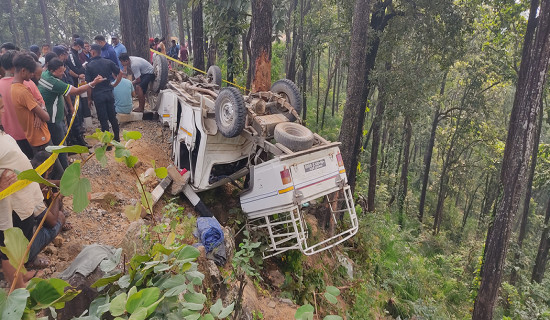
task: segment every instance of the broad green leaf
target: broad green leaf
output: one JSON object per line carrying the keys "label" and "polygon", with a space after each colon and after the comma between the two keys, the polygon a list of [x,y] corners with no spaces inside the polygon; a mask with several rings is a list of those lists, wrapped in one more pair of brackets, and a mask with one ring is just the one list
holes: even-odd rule
{"label": "broad green leaf", "polygon": [[195,311],[189,310],[189,312],[194,312],[190,314],[186,316],[184,316],[184,318],[186,320],[198,320],[200,318],[200,314]]}
{"label": "broad green leaf", "polygon": [[95,154],[96,158],[101,165],[102,167],[106,167],[107,163],[106,150],[107,146],[103,146],[96,149],[95,150]]}
{"label": "broad green leaf", "polygon": [[171,288],[166,291],[164,295],[165,297],[169,297],[176,296],[183,292],[187,289],[187,285],[185,284],[183,285],[179,285]]}
{"label": "broad green leaf", "polygon": [[156,243],[153,246],[152,250],[151,248],[151,256],[154,256],[160,253],[167,255],[169,255],[175,250],[167,248],[161,244],[160,243]]}
{"label": "broad green leaf", "polygon": [[227,317],[233,312],[234,308],[234,302],[232,303],[223,309],[217,317],[220,319],[223,319]]}
{"label": "broad green leaf", "polygon": [[160,265],[155,266],[153,271],[156,273],[162,272],[170,269],[173,266],[164,263],[158,264]]}
{"label": "broad green leaf", "polygon": [[158,178],[163,179],[167,177],[168,173],[167,169],[164,167],[160,167],[155,169],[155,173]]}
{"label": "broad green leaf", "polygon": [[61,309],[65,307],[65,302],[71,301],[73,299],[79,294],[81,293],[81,290],[69,289],[64,292],[62,296],[57,299],[50,304],[52,306],[56,309]]}
{"label": "broad green leaf", "polygon": [[218,299],[215,304],[212,305],[210,309],[210,313],[214,315],[215,317],[219,317],[218,316],[222,310],[223,309],[223,305],[221,299]]}
{"label": "broad green leaf", "polygon": [[129,205],[125,206],[125,210],[124,212],[127,218],[131,221],[135,221],[139,220],[141,216],[142,206],[140,202],[138,202],[134,205]]}
{"label": "broad green leaf", "polygon": [[204,308],[204,304],[200,304],[194,303],[187,302],[183,303],[183,306],[188,309],[191,310],[195,311],[199,311],[203,309]]}
{"label": "broad green leaf", "polygon": [[[0,249],[8,258],[10,263],[14,268],[18,268],[19,264],[27,262],[28,254],[24,255],[29,242],[22,232],[22,230],[16,227],[13,227],[4,231],[4,241],[5,247],[0,247]],[[24,275],[27,272],[23,265],[21,271]]]}
{"label": "broad green leaf", "polygon": [[130,155],[131,156],[128,156],[124,157],[124,161],[127,167],[129,168],[133,168],[138,161],[138,158]]}
{"label": "broad green leaf", "polygon": [[120,272],[116,274],[111,276],[102,278],[98,280],[91,285],[92,288],[97,288],[105,286],[114,282],[120,279],[122,275],[122,273]]}
{"label": "broad green leaf", "polygon": [[124,147],[125,146],[119,147],[117,146],[115,150],[115,158],[121,158],[126,159],[124,158],[129,157],[131,156],[131,152]]}
{"label": "broad green leaf", "polygon": [[27,180],[38,183],[43,184],[50,187],[57,187],[56,185],[52,183],[45,179],[41,176],[33,169],[29,169],[19,173],[17,175],[18,180]]}
{"label": "broad green leaf", "polygon": [[180,274],[172,276],[170,278],[165,280],[160,286],[161,289],[169,289],[182,285],[186,284],[186,280],[187,281],[184,275],[178,275]]}
{"label": "broad green leaf", "polygon": [[142,135],[139,131],[128,131],[124,130],[123,133],[123,137],[125,141],[127,141],[131,139],[136,140],[141,139]]}
{"label": "broad green leaf", "polygon": [[295,315],[295,319],[302,320],[313,320],[314,307],[313,306],[309,304],[305,304],[305,305],[299,307],[296,312]]}
{"label": "broad green leaf", "polygon": [[113,256],[106,260],[103,260],[100,264],[100,269],[104,272],[109,272],[116,268],[116,266],[120,263],[122,251],[122,248],[118,248]]}
{"label": "broad green leaf", "polygon": [[147,315],[147,309],[143,307],[139,307],[132,313],[128,320],[142,320],[146,319]]}
{"label": "broad green leaf", "polygon": [[206,314],[202,316],[201,315],[200,320],[214,320],[214,317],[210,314]]}
{"label": "broad green leaf", "polygon": [[333,286],[327,286],[326,288],[326,292],[327,292],[336,297],[340,295],[340,290],[337,288]]}
{"label": "broad green leaf", "polygon": [[338,302],[337,298],[333,295],[327,292],[325,292],[324,295],[328,302],[330,302],[332,304],[337,304]]}
{"label": "broad green leaf", "polygon": [[188,246],[183,247],[179,253],[178,252],[177,258],[178,260],[191,259],[195,259],[199,257],[200,255],[200,251],[196,248],[192,246],[186,245]]}
{"label": "broad green leaf", "polygon": [[99,320],[103,314],[108,311],[109,311],[109,305],[110,299],[109,295],[102,295],[93,300],[90,305],[88,314],[91,316],[96,316]]}
{"label": "broad green leaf", "polygon": [[130,313],[134,313],[135,310],[140,307],[147,307],[153,304],[159,298],[160,294],[160,289],[155,287],[150,287],[152,288],[147,288],[143,289],[128,297],[128,300],[126,304],[126,310]]}
{"label": "broad green leaf", "polygon": [[160,302],[164,300],[164,296],[163,296],[155,302],[147,307],[146,306],[147,312],[147,316],[150,316],[156,309],[160,303]]}
{"label": "broad green leaf", "polygon": [[184,296],[185,301],[192,303],[202,304],[206,301],[207,297],[204,294],[200,293],[186,293]]}
{"label": "broad green leaf", "polygon": [[119,316],[123,314],[124,314],[127,297],[127,293],[121,293],[112,300],[109,306],[109,310],[112,316]]}
{"label": "broad green leaf", "polygon": [[340,316],[336,315],[328,315],[324,317],[323,320],[342,320],[344,319]]}
{"label": "broad green leaf", "polygon": [[128,294],[127,294],[129,298],[131,296],[137,292],[137,288],[138,287],[134,286],[128,291]]}
{"label": "broad green leaf", "polygon": [[30,295],[28,291],[24,288],[20,288],[15,290],[8,296],[4,289],[0,289],[0,319],[21,319],[23,315],[27,303],[27,299]]}
{"label": "broad green leaf", "polygon": [[[33,280],[32,285],[28,287],[30,294],[30,305],[32,309],[37,310],[49,307],[50,305],[57,304],[62,305],[66,301],[70,300],[81,291],[68,290],[69,293],[65,296],[64,290],[69,284],[64,280],[52,278],[47,280],[41,279]],[[68,300],[58,300],[63,297],[68,298]]]}
{"label": "broad green leaf", "polygon": [[119,287],[123,288],[127,288],[129,287],[131,278],[130,275],[123,275],[118,281],[118,283]]}
{"label": "broad green leaf", "polygon": [[89,203],[88,197],[88,193],[91,192],[91,186],[90,181],[86,178],[80,178],[81,168],[81,164],[78,162],[76,162],[67,167],[61,179],[60,188],[61,193],[66,196],[73,196],[73,207],[75,212],[81,212]]}
{"label": "broad green leaf", "polygon": [[77,153],[75,154],[89,153],[89,149],[87,147],[78,145],[74,145],[70,146],[49,146],[45,148],[46,151],[52,153],[58,153],[56,154],[63,153]]}
{"label": "broad green leaf", "polygon": [[176,236],[174,232],[170,232],[169,235],[168,235],[166,240],[164,246],[167,247],[171,246],[174,242]]}
{"label": "broad green leaf", "polygon": [[[147,210],[148,214],[150,214],[150,209],[151,211],[152,210],[153,200],[152,195],[150,192],[146,191],[141,193],[141,204],[144,208],[148,208],[149,210]],[[149,207],[150,205],[151,207],[151,208]]]}

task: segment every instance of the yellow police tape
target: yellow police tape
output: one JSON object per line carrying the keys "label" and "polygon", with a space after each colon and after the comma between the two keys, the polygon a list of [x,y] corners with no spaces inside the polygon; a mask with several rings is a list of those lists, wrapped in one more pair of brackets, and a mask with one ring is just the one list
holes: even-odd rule
{"label": "yellow police tape", "polygon": [[[24,188],[32,182],[28,180],[19,180],[14,183],[4,190],[0,192],[0,200],[1,200],[18,191]],[[36,172],[41,175],[49,169],[55,162],[58,156],[56,153],[52,153],[52,154],[46,161],[36,168]],[[58,145],[62,145],[65,141],[71,129],[75,119],[79,106],[80,100],[80,96],[77,96],[75,101],[74,110],[67,132],[61,143]]]}
{"label": "yellow police tape", "polygon": [[[185,66],[193,70],[203,73],[203,74],[207,74],[207,72],[203,71],[183,62],[173,58],[167,55],[153,49],[150,49],[150,51],[157,54],[165,57],[170,60]],[[246,88],[243,87],[236,84],[232,82],[227,81],[222,79],[223,82],[230,84],[244,91],[246,91]]]}

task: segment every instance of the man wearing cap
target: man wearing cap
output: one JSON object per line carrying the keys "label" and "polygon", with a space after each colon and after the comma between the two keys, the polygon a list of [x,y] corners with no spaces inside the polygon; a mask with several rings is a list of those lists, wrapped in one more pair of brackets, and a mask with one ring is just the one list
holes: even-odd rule
{"label": "man wearing cap", "polygon": [[116,54],[117,60],[117,64],[122,71],[123,67],[119,60],[118,59],[122,53],[126,53],[128,51],[122,43],[120,43],[118,35],[114,34],[111,39],[112,41],[112,45]]}
{"label": "man wearing cap", "polygon": [[101,131],[109,131],[109,123],[110,121],[113,131],[115,140],[120,142],[119,133],[119,127],[116,115],[114,103],[113,87],[117,86],[122,78],[122,74],[117,64],[107,59],[101,57],[102,47],[98,44],[91,45],[91,51],[92,59],[87,65],[85,74],[85,78],[88,83],[92,81],[98,75],[108,79],[116,76],[115,82],[111,84],[110,81],[104,81],[95,86],[92,86],[92,98],[94,102],[99,120],[101,124]]}
{"label": "man wearing cap", "polygon": [[131,68],[135,80],[132,82],[136,87],[136,92],[138,97],[139,105],[137,109],[133,110],[135,112],[143,112],[145,104],[145,94],[147,90],[149,83],[155,79],[155,76],[153,66],[149,62],[144,59],[140,57],[130,56],[124,52],[119,58],[123,66],[127,68]]}
{"label": "man wearing cap", "polygon": [[40,48],[36,45],[32,45],[29,47],[29,51],[35,53],[40,60],[41,53],[40,55]]}
{"label": "man wearing cap", "polygon": [[[112,61],[118,66],[118,59],[116,53],[114,49],[111,45],[106,42],[105,37],[101,35],[97,35],[94,39],[94,40],[101,48],[101,57],[108,59]],[[112,77],[110,77],[109,80],[112,80]]]}

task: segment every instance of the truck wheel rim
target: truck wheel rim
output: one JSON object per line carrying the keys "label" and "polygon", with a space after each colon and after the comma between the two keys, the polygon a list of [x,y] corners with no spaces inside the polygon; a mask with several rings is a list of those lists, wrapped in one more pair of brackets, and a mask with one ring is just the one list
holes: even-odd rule
{"label": "truck wheel rim", "polygon": [[233,123],[234,117],[234,109],[232,104],[228,102],[222,105],[222,109],[221,118],[222,122],[225,126],[230,125]]}

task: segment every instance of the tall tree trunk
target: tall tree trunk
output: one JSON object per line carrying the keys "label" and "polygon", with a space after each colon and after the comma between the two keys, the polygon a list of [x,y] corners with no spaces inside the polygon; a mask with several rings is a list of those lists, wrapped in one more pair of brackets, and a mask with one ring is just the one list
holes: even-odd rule
{"label": "tall tree trunk", "polygon": [[[440,107],[438,106],[435,111],[432,122],[430,137],[424,158],[424,164],[422,180],[422,186],[420,198],[419,203],[419,210],[418,217],[420,222],[422,222],[424,213],[426,195],[429,178],[434,145],[435,145],[435,140],[437,128],[439,122],[440,112]],[[440,97],[444,95],[447,73],[446,71],[441,84],[440,91]]]}
{"label": "tall tree trunk", "polygon": [[475,201],[478,189],[481,187],[482,183],[479,183],[476,187],[473,193],[470,197],[468,201],[466,201],[466,206],[464,212],[461,228],[461,233],[462,233],[464,229],[468,218],[472,208],[474,201]]}
{"label": "tall tree trunk", "polygon": [[[206,70],[208,70],[210,66],[215,65],[216,65],[217,57],[217,44],[215,40],[213,39],[211,40],[210,40],[208,48],[207,63]],[[232,83],[232,80],[228,80],[231,81]]]}
{"label": "tall tree trunk", "polygon": [[243,66],[243,70],[247,70],[248,68],[248,60],[247,45],[246,41],[247,37],[247,33],[243,33],[241,36],[242,57]]}
{"label": "tall tree trunk", "polygon": [[[375,32],[372,33],[373,39],[369,43],[368,49],[365,41],[368,28],[368,20],[367,18],[370,14],[370,1],[363,0],[363,1],[356,0],[354,16],[356,20],[363,20],[360,22],[352,21],[352,38],[350,54],[350,61],[354,61],[354,66],[348,70],[347,97],[339,140],[343,142],[341,148],[344,157],[344,161],[348,176],[348,183],[354,191],[356,179],[357,166],[365,114],[366,99],[369,95],[370,86],[369,79],[370,72],[374,67],[377,54],[380,42],[379,34],[383,31],[389,21],[395,14],[394,12],[387,14],[392,5],[392,0],[382,1],[377,1],[371,18],[370,25]],[[362,35],[354,35],[354,27],[361,28],[365,28],[357,31],[363,33]],[[358,9],[356,5],[360,2],[367,8]],[[361,16],[355,16],[355,15],[360,10]]]}
{"label": "tall tree trunk", "polygon": [[332,81],[336,72],[339,61],[340,55],[336,55],[335,59],[334,60],[334,65],[332,70],[331,72],[329,68],[329,72],[327,82],[327,87],[325,92],[324,103],[323,112],[322,117],[321,128],[322,130],[324,126],[326,107],[327,109],[327,104],[328,96]]}
{"label": "tall tree trunk", "polygon": [[[405,132],[403,132],[402,135],[402,139],[398,142],[399,144],[399,152],[397,164],[395,168],[394,176],[396,177],[398,176],[403,154],[403,143],[405,136]],[[391,197],[390,198],[387,205],[388,207],[392,205],[395,200],[397,196],[398,190],[398,183],[399,179],[395,178],[397,179],[394,179],[393,184],[390,190]],[[388,179],[391,180],[391,178]]]}
{"label": "tall tree trunk", "polygon": [[544,228],[542,233],[532,274],[531,281],[534,282],[541,283],[543,279],[545,271],[547,260],[548,262],[548,255],[550,247],[550,236],[549,238],[550,228],[549,224],[550,220],[550,200],[548,200],[544,224]]}
{"label": "tall tree trunk", "polygon": [[338,63],[335,67],[335,74],[334,79],[335,77],[335,83],[333,87],[332,94],[332,104],[331,113],[331,117],[334,117],[335,111],[335,98],[336,94],[335,94],[338,84],[338,78],[339,74],[338,73],[339,70]]}
{"label": "tall tree trunk", "polygon": [[[187,34],[188,52],[189,56],[193,56],[193,43],[191,30],[189,22],[189,1],[185,0],[184,6],[185,14],[185,21]],[[192,10],[191,12],[191,17],[192,15]]]}
{"label": "tall tree trunk", "polygon": [[148,37],[148,24],[149,0],[119,0],[120,21],[122,38],[129,54],[134,56],[138,56],[148,60],[150,56],[149,52]]}
{"label": "tall tree trunk", "polygon": [[177,0],[176,2],[177,20],[178,24],[178,28],[179,42],[181,46],[183,46],[185,42],[184,17],[183,19],[183,1],[181,0]]}
{"label": "tall tree trunk", "polygon": [[401,227],[403,224],[403,212],[405,199],[407,195],[408,189],[408,171],[410,155],[410,148],[412,133],[412,128],[409,116],[406,115],[404,125],[404,142],[403,161],[401,173],[400,184],[398,196],[398,200],[399,224]]}
{"label": "tall tree trunk", "polygon": [[18,35],[17,30],[15,15],[13,9],[12,1],[10,0],[4,0],[4,5],[6,9],[9,14],[9,19],[8,21],[9,29],[12,35],[12,40],[15,45],[19,45],[19,39]]}
{"label": "tall tree trunk", "polygon": [[252,14],[253,26],[251,34],[251,50],[252,84],[251,88],[252,92],[265,91],[269,91],[271,86],[271,42],[272,20],[272,0],[254,0],[252,3]]}
{"label": "tall tree trunk", "polygon": [[[550,1],[542,1],[539,9],[538,0],[532,0],[529,18],[525,35],[522,58],[513,107],[510,118],[510,123],[501,170],[501,182],[503,191],[492,227],[488,232],[485,247],[485,259],[481,272],[481,284],[474,304],[473,319],[492,319],[493,311],[501,281],[511,229],[511,223],[517,211],[521,193],[527,179],[526,174],[536,129],[536,118],[542,99],[550,55]],[[538,19],[535,15],[539,12]]]}
{"label": "tall tree trunk", "polygon": [[319,107],[319,100],[321,97],[320,91],[321,89],[321,49],[319,49],[317,57],[317,104],[317,109],[316,120],[315,124],[319,127],[319,114],[320,116]]}
{"label": "tall tree trunk", "polygon": [[161,25],[161,29],[162,37],[166,37],[166,43],[170,44],[171,42],[170,18],[166,4],[166,0],[158,0],[159,10],[160,21]]}
{"label": "tall tree trunk", "polygon": [[[298,24],[295,18],[292,18],[294,13],[298,6],[298,0],[292,0],[291,3],[288,14],[288,21],[292,21],[292,38],[291,35],[291,29],[287,27],[287,46],[286,77],[290,80],[294,82],[296,79],[296,60],[298,48],[300,41],[300,36],[298,33]],[[303,32],[303,27],[302,25],[299,32]],[[300,5],[303,6],[303,3]]]}
{"label": "tall tree trunk", "polygon": [[204,44],[203,21],[203,11],[202,0],[193,0],[192,15],[193,39],[193,67],[200,70],[205,70],[204,51]]}
{"label": "tall tree trunk", "polygon": [[[543,120],[543,105],[541,102],[538,117],[538,121],[531,156],[531,161],[530,168],[525,195],[523,207],[523,211],[521,217],[521,221],[517,244],[518,246],[518,251],[514,255],[513,265],[519,268],[522,268],[519,264],[520,256],[523,243],[527,233],[528,218],[530,209],[530,204],[533,182],[537,161],[539,143]],[[510,277],[510,284],[515,285],[518,275],[516,269],[512,267]]]}
{"label": "tall tree trunk", "polygon": [[227,81],[229,82],[233,82],[234,80],[235,67],[234,62],[234,45],[233,43],[230,39],[227,44]]}
{"label": "tall tree trunk", "polygon": [[49,22],[47,12],[46,0],[39,0],[40,8],[42,16],[44,30],[45,40],[46,43],[51,45],[51,37],[49,27]]}

